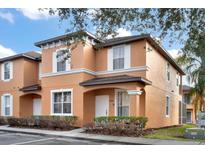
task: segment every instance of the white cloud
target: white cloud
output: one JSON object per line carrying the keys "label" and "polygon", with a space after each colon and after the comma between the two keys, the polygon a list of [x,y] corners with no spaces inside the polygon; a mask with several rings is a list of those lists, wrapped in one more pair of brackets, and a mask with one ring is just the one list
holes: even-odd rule
{"label": "white cloud", "polygon": [[7,48],[0,44],[0,58],[3,58],[9,56],[17,54],[16,53],[16,52],[9,48]]}
{"label": "white cloud", "polygon": [[170,49],[172,50],[168,50],[169,54],[174,58],[176,58],[181,55],[179,53],[180,49]]}
{"label": "white cloud", "polygon": [[[131,31],[127,31],[126,29],[120,28],[117,30],[118,35],[115,37],[119,37],[130,36],[132,35]],[[108,35],[107,39],[108,38],[112,38],[112,35]]]}
{"label": "white cloud", "polygon": [[42,11],[37,8],[22,8],[18,9],[15,9],[20,12],[26,17],[32,20],[48,19],[51,18],[55,17],[55,15],[50,15],[48,10],[46,10]]}
{"label": "white cloud", "polygon": [[13,23],[14,23],[14,17],[12,13],[8,12],[0,12],[0,18],[1,18],[8,21],[8,22]]}
{"label": "white cloud", "polygon": [[127,31],[126,29],[120,28],[117,30],[118,35],[116,36],[120,37],[127,36],[131,36],[132,35],[131,31]]}

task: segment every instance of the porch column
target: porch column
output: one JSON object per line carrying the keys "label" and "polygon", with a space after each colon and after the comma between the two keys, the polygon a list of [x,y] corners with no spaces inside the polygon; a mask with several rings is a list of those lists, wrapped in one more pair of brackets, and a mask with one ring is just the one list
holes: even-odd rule
{"label": "porch column", "polygon": [[[133,94],[129,94],[130,96],[131,101],[130,108],[130,116],[140,116],[140,94],[137,94],[133,92]],[[135,89],[138,91],[140,91],[140,89]]]}

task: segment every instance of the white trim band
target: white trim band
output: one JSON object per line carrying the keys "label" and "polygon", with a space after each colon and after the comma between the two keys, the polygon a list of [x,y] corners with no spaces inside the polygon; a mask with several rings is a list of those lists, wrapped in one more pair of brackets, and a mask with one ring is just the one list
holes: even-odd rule
{"label": "white trim band", "polygon": [[41,78],[48,77],[56,76],[60,75],[75,74],[82,73],[86,73],[92,75],[97,75],[95,76],[102,75],[112,74],[121,73],[129,72],[148,71],[150,68],[147,66],[140,66],[138,67],[134,67],[126,69],[115,70],[109,71],[99,71],[95,72],[91,70],[82,68],[80,69],[74,69],[67,71],[59,72],[49,73],[45,73],[40,75]]}

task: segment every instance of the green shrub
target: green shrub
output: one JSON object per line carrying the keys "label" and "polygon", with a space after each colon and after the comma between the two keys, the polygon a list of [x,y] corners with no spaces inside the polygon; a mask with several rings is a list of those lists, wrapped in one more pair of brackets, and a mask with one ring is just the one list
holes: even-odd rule
{"label": "green shrub", "polygon": [[24,127],[35,128],[52,129],[59,129],[66,130],[75,128],[76,120],[77,122],[77,117],[75,116],[40,116],[33,116],[29,118],[18,118],[12,117],[8,118],[8,124],[13,127]]}
{"label": "green shrub", "polygon": [[7,125],[8,124],[7,119],[7,118],[0,116],[0,125]]}
{"label": "green shrub", "polygon": [[146,117],[138,116],[140,117],[130,116],[121,116],[123,117],[117,116],[104,116],[102,117],[96,117],[94,120],[95,123],[99,124],[114,123],[129,124],[134,124],[139,126],[139,128],[145,128],[146,124],[148,120],[148,118]]}
{"label": "green shrub", "polygon": [[98,117],[94,119],[94,123],[92,123],[85,125],[85,131],[89,133],[94,133],[108,135],[127,136],[142,136],[148,133],[148,131],[144,129],[148,120],[146,117],[133,117],[135,116],[127,117],[129,116],[124,117],[111,116],[107,117]]}

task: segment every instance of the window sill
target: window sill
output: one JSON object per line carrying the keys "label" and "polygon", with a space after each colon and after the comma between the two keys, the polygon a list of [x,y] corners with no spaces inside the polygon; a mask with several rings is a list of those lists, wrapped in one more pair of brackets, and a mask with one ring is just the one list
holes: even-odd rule
{"label": "window sill", "polygon": [[58,114],[52,113],[51,116],[73,116],[73,114]]}
{"label": "window sill", "polygon": [[164,117],[168,118],[171,116],[167,115]]}

